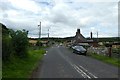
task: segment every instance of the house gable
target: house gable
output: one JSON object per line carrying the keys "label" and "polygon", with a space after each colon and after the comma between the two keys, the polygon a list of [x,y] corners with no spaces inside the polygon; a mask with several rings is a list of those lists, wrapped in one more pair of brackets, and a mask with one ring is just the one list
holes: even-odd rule
{"label": "house gable", "polygon": [[75,43],[86,42],[87,41],[84,36],[80,33],[80,29],[77,29],[76,36],[75,34],[74,41]]}

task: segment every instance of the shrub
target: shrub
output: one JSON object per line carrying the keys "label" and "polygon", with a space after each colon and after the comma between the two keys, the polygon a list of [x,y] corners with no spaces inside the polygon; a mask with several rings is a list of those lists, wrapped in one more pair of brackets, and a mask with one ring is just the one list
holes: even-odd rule
{"label": "shrub", "polygon": [[11,38],[10,38],[7,36],[2,36],[2,57],[3,61],[8,60],[10,56],[12,53],[12,47]]}
{"label": "shrub", "polygon": [[2,59],[3,61],[7,61],[12,53],[12,46],[11,39],[9,35],[9,31],[6,27],[5,25],[1,24],[0,24],[2,27]]}
{"label": "shrub", "polygon": [[23,31],[19,30],[16,31],[10,30],[10,34],[12,38],[12,43],[15,51],[15,55],[17,55],[19,57],[24,58],[22,57],[27,57],[27,53],[28,41],[27,35],[28,31],[22,30]]}
{"label": "shrub", "polygon": [[38,40],[36,44],[36,46],[42,46],[42,43]]}

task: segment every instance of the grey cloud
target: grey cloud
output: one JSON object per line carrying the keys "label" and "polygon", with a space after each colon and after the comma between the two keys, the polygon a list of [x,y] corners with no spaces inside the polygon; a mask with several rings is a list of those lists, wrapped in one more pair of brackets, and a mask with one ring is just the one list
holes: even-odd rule
{"label": "grey cloud", "polygon": [[[14,7],[10,4],[8,2],[3,4],[5,4],[9,7],[3,6],[5,5],[0,5],[1,6],[3,7],[4,11],[2,14],[2,19],[0,19],[0,21],[7,25],[9,28],[18,29],[25,29],[30,31],[29,36],[36,37],[38,37],[38,28],[37,23],[41,21],[42,23],[42,34],[44,34],[43,37],[48,35],[46,35],[48,31],[47,31],[50,27],[50,36],[57,36],[61,37],[74,36],[77,28],[81,28],[81,29],[87,38],[88,35],[89,37],[90,28],[93,27],[100,29],[101,34],[102,36],[104,32],[107,28],[108,30],[108,31],[105,36],[109,36],[109,32],[113,32],[109,30],[108,27],[112,29],[116,28],[117,27],[116,18],[118,17],[117,14],[113,14],[116,12],[116,8],[114,11],[113,8],[116,4],[117,3],[91,3],[87,2],[86,4],[84,1],[84,3],[68,2],[60,4],[58,3],[54,3],[54,0],[53,1],[49,1],[47,2],[43,0],[35,0],[35,2],[37,6],[38,4],[38,8],[42,9],[42,10],[36,13],[33,12],[29,10],[20,9],[16,7]],[[11,18],[11,15],[7,15],[9,10],[13,10],[19,13]],[[112,36],[116,34],[111,34]],[[43,2],[45,3],[42,3]],[[42,4],[44,5],[41,5]],[[104,25],[105,24],[107,25]]]}
{"label": "grey cloud", "polygon": [[4,11],[8,10],[13,8],[10,2],[6,1],[5,2],[3,1],[1,2],[0,3],[0,8]]}
{"label": "grey cloud", "polygon": [[6,13],[4,13],[3,16],[3,18],[8,18],[8,14]]}

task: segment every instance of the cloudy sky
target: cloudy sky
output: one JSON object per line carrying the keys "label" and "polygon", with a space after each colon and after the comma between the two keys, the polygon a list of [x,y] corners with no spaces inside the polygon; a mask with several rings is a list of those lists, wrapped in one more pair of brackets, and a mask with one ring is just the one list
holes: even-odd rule
{"label": "cloudy sky", "polygon": [[38,25],[40,22],[41,20],[42,32],[42,37],[47,37],[48,30],[49,28],[50,37],[67,37],[74,36],[76,33],[77,28],[80,28],[81,32],[85,37],[89,37],[92,30],[93,34],[93,38],[97,36],[97,30],[98,32],[98,37],[114,37],[118,36],[118,1],[120,0],[109,0],[105,2],[105,0],[0,0],[0,23],[2,23],[6,25],[9,28],[16,30],[21,29],[19,30],[25,29],[29,31],[29,37],[38,37],[38,34],[39,30]]}

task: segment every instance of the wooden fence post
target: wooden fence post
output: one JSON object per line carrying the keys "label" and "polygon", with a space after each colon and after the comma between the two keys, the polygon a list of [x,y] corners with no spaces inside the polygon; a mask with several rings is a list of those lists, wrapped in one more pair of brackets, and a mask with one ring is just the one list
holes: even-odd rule
{"label": "wooden fence post", "polygon": [[112,53],[111,49],[112,51],[111,47],[112,46],[108,47],[108,56],[111,57],[111,51]]}

